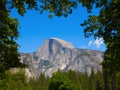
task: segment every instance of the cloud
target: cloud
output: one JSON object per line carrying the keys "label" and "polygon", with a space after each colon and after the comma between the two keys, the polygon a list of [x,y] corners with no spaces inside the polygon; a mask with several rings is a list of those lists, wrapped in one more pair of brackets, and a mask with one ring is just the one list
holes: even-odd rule
{"label": "cloud", "polygon": [[88,45],[90,45],[88,46],[92,45],[93,41],[89,41]]}
{"label": "cloud", "polygon": [[95,44],[97,48],[100,48],[101,44],[103,44],[103,39],[101,38],[96,39],[94,42],[94,46]]}
{"label": "cloud", "polygon": [[93,40],[89,41],[88,45],[90,46],[93,45],[97,48],[100,48],[101,46],[104,42],[103,38],[97,38],[96,40],[92,41]]}

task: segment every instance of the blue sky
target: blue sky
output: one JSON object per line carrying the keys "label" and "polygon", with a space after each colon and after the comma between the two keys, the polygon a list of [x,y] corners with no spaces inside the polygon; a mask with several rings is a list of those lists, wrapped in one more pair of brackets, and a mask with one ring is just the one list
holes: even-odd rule
{"label": "blue sky", "polygon": [[[73,13],[66,18],[64,17],[56,17],[56,16],[52,18],[53,19],[48,18],[49,13],[47,12],[42,13],[44,14],[39,14],[39,12],[33,10],[31,11],[27,11],[25,15],[23,17],[17,14],[16,10],[13,10],[11,14],[12,17],[14,17],[18,18],[20,24],[18,25],[20,26],[19,30],[20,36],[17,41],[20,46],[19,48],[19,52],[31,53],[36,51],[39,47],[43,45],[45,39],[48,39],[54,37],[62,39],[69,42],[70,43],[75,47],[78,48],[84,48],[88,49],[99,50],[104,51],[105,50],[105,46],[103,43],[102,39],[98,40],[94,40],[94,38],[93,37],[89,38],[86,38],[85,39],[83,31],[85,29],[79,25],[83,22],[83,21],[87,19],[89,14],[88,14],[86,9],[81,6],[77,7],[79,8],[73,10]],[[98,11],[100,10],[93,9],[93,14],[98,14]]]}

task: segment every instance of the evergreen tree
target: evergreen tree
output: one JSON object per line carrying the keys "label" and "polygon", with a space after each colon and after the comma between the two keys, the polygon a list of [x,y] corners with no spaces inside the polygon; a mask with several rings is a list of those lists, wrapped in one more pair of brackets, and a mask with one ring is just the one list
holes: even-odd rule
{"label": "evergreen tree", "polygon": [[96,90],[104,90],[104,84],[103,75],[101,71],[97,71],[96,75],[95,73],[96,85]]}
{"label": "evergreen tree", "polygon": [[82,90],[82,87],[79,79],[79,75],[78,72],[76,72],[70,69],[69,71],[68,69],[67,76],[72,82],[73,84],[74,82],[74,89],[77,90]]}
{"label": "evergreen tree", "polygon": [[96,82],[94,70],[92,69],[91,68],[91,73],[89,77],[89,83],[88,81],[89,87],[89,89],[93,90],[97,89],[94,87],[96,87],[96,83],[94,82]]}
{"label": "evergreen tree", "polygon": [[89,90],[89,77],[87,73],[88,72],[81,73],[80,71],[79,74],[79,80],[81,84],[82,88],[82,90]]}
{"label": "evergreen tree", "polygon": [[71,82],[66,76],[59,72],[58,72],[54,74],[50,79],[48,90],[75,90],[73,88],[73,84]]}

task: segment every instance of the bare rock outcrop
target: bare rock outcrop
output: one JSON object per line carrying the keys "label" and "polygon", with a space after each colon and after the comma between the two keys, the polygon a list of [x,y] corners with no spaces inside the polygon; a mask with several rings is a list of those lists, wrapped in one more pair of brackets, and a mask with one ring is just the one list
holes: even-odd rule
{"label": "bare rock outcrop", "polygon": [[59,69],[63,71],[68,71],[70,69],[75,70],[73,71],[88,72],[89,75],[91,71],[91,69],[94,69],[94,71],[102,70],[102,67],[100,65],[103,59],[103,53],[99,51],[90,50],[84,49],[78,49],[74,48],[71,44],[63,40],[56,38],[46,39],[44,45],[39,48],[36,52],[29,54],[21,54],[20,58],[21,58],[22,61],[28,65],[27,73],[31,74],[31,76],[35,76],[35,77],[39,76],[41,72],[45,73],[46,76],[50,76]]}

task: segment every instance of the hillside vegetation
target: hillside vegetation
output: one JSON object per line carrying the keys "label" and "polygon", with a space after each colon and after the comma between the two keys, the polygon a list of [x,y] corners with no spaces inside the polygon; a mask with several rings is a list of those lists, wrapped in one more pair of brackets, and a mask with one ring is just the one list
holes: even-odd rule
{"label": "hillside vegetation", "polygon": [[[71,70],[70,70],[67,72],[61,72],[59,69],[56,73],[55,72],[51,78],[47,77],[45,77],[44,73],[40,73],[42,74],[37,78],[36,79],[34,78],[29,78],[29,79],[25,76],[24,71],[23,69],[18,72],[16,73],[11,73],[10,71],[6,71],[5,76],[5,78],[1,78],[0,81],[0,90],[104,90],[104,86],[103,77],[102,73],[98,71],[97,73],[94,73],[92,69],[91,71],[91,75],[87,76],[89,75],[86,73],[75,72]],[[112,90],[112,82],[109,81],[108,86],[109,84],[109,90]],[[119,90],[120,88],[119,86],[117,86],[117,90]],[[117,83],[120,83],[120,81],[118,78]]]}

